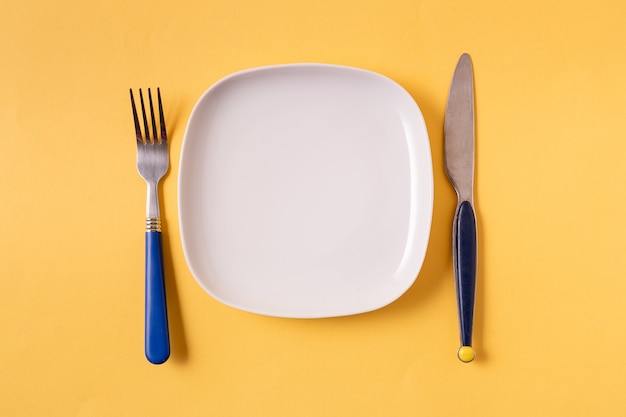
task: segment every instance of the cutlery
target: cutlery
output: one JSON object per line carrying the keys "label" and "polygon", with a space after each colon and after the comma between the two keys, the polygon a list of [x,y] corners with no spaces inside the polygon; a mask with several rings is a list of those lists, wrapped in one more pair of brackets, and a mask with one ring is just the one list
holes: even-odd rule
{"label": "cutlery", "polygon": [[130,95],[136,135],[137,151],[137,169],[147,185],[147,203],[145,247],[145,354],[148,361],[154,364],[164,363],[170,355],[170,349],[163,263],[160,210],[158,195],[158,183],[167,171],[169,166],[169,159],[167,137],[160,91],[157,87],[160,134],[160,139],[157,133],[157,127],[151,92],[148,88],[148,98],[150,110],[152,133],[151,137],[142,90],[139,88],[139,94],[145,135],[143,134],[138,116],[132,89],[130,89]]}
{"label": "cutlery", "polygon": [[458,61],[451,84],[445,116],[444,129],[444,140],[446,173],[456,192],[458,199],[453,222],[452,244],[453,262],[460,330],[461,345],[457,352],[458,359],[466,363],[471,362],[476,355],[472,345],[472,335],[476,281],[477,257],[477,229],[473,198],[474,170],[474,93],[472,61],[468,54],[463,54]]}

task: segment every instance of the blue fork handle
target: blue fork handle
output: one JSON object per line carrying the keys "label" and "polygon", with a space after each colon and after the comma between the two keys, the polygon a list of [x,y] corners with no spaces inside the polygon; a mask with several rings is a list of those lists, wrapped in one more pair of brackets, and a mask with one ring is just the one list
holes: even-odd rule
{"label": "blue fork handle", "polygon": [[148,231],[145,235],[146,252],[145,265],[145,282],[146,286],[145,301],[145,354],[148,361],[154,364],[160,364],[165,362],[169,358],[170,349],[164,275],[161,232],[155,231]]}
{"label": "blue fork handle", "polygon": [[461,347],[459,357],[462,361],[467,362],[473,360],[472,338],[477,268],[477,231],[475,213],[471,203],[463,200],[458,206],[454,221],[453,246],[454,271],[457,293],[457,301],[461,338]]}

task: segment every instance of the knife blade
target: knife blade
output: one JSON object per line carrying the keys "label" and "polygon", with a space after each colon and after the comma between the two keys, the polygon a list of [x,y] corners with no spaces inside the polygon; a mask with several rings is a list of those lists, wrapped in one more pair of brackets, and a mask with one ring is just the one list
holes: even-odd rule
{"label": "knife blade", "polygon": [[458,200],[453,221],[452,234],[452,253],[460,331],[461,345],[457,352],[458,359],[466,363],[471,362],[475,357],[475,352],[472,346],[472,338],[476,282],[477,258],[477,226],[473,199],[474,177],[474,144],[475,136],[473,67],[471,57],[465,52],[460,58],[455,69],[449,93],[444,122],[444,144],[446,173],[457,194]]}

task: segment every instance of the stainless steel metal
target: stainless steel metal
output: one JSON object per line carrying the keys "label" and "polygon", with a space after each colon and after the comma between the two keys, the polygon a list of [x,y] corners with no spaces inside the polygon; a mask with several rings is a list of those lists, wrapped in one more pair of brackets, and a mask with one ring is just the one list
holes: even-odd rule
{"label": "stainless steel metal", "polygon": [[141,88],[139,92],[144,129],[143,135],[136,108],[132,88],[130,94],[136,132],[137,154],[137,169],[147,185],[146,227],[148,231],[161,231],[160,206],[158,195],[158,184],[169,168],[169,156],[166,129],[164,119],[160,90],[157,89],[160,132],[158,136],[152,97],[150,89],[148,89],[148,97],[150,109],[150,118],[152,130],[151,136],[143,96]]}
{"label": "stainless steel metal", "polygon": [[474,95],[472,62],[469,54],[463,54],[460,58],[454,73],[445,115],[444,130],[444,140],[446,172],[458,195],[460,201],[468,201],[473,204],[474,164]]}

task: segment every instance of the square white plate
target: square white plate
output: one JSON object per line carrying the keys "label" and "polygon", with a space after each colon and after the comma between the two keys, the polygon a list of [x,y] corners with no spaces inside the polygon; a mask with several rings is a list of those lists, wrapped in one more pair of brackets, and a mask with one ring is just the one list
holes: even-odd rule
{"label": "square white plate", "polygon": [[421,112],[409,94],[395,82],[379,74],[355,68],[320,64],[293,64],[252,69],[230,75],[209,88],[194,107],[185,134],[180,161],[179,184],[179,214],[183,248],[188,265],[197,282],[214,298],[235,308],[266,315],[297,318],[315,318],[358,314],[383,307],[401,296],[415,281],[425,257],[431,225],[433,201],[432,161],[426,128]]}

